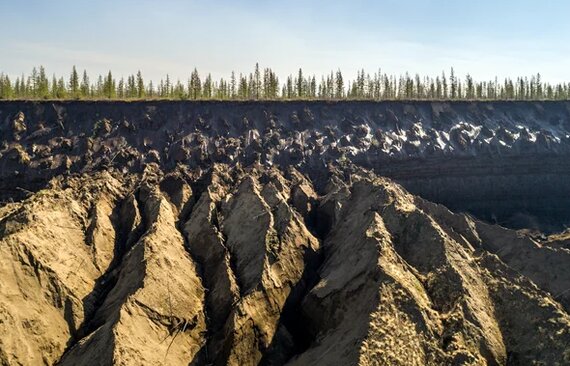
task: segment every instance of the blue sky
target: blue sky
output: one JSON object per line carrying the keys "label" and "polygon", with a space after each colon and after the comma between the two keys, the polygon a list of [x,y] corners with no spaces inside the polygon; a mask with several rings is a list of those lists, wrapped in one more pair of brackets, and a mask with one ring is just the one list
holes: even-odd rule
{"label": "blue sky", "polygon": [[135,0],[0,0],[0,71],[13,76],[23,72],[28,73],[34,65],[44,65],[48,72],[67,75],[72,65],[88,70],[92,76],[110,70],[117,76],[133,73],[140,69],[145,77],[157,80],[167,75],[185,80],[195,66],[201,73],[210,72],[216,78],[229,76],[231,70],[249,72],[257,60],[262,66],[271,66],[282,78],[302,67],[308,73],[322,74],[340,68],[346,76],[353,77],[361,67],[372,73],[380,67],[388,73],[416,72],[435,75],[453,66],[461,76],[468,72],[477,78],[484,78],[526,75],[540,72],[547,81],[570,81],[570,2],[565,0],[463,0],[418,0],[282,1],[220,0],[198,1],[166,0],[159,1]]}

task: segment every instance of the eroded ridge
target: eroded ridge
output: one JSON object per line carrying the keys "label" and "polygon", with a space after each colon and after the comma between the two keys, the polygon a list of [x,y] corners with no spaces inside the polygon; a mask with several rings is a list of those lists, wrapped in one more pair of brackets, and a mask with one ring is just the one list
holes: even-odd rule
{"label": "eroded ridge", "polygon": [[361,169],[340,170],[331,167],[324,173],[327,183],[317,191],[310,178],[292,167],[285,170],[254,165],[246,168],[215,164],[210,170],[194,171],[180,169],[166,173],[151,163],[141,174],[110,172],[60,177],[22,201],[0,207],[0,333],[0,364],[123,365],[297,365],[316,364],[339,365],[486,365],[568,364],[570,360],[570,273],[570,254],[563,238],[539,242],[523,233],[487,224],[414,196],[392,181]]}

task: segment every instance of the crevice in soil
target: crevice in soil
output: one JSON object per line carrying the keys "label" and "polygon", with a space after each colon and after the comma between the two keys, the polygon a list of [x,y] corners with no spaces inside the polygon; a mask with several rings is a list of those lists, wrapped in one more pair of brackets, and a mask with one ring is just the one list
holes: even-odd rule
{"label": "crevice in soil", "polygon": [[[100,325],[95,318],[98,310],[103,304],[108,295],[116,285],[119,273],[119,269],[124,257],[129,250],[131,246],[138,242],[146,230],[145,215],[141,215],[141,222],[138,227],[133,227],[132,230],[123,226],[124,222],[118,219],[121,215],[125,204],[128,204],[128,196],[118,202],[113,209],[112,216],[115,219],[111,221],[115,231],[114,257],[104,274],[98,278],[92,291],[83,300],[85,314],[83,322],[69,340],[66,349],[62,354],[60,360],[83,338],[91,333]],[[139,199],[137,191],[134,195],[135,198],[133,202],[137,209],[142,213],[143,204]]]}

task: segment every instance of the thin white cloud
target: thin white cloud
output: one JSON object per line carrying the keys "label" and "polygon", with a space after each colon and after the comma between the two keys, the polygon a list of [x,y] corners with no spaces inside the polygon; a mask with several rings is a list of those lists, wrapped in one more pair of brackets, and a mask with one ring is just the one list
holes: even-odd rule
{"label": "thin white cloud", "polygon": [[251,72],[255,62],[274,68],[283,81],[287,74],[296,73],[298,67],[303,67],[305,73],[320,75],[339,68],[351,79],[360,68],[374,74],[380,66],[385,72],[398,74],[406,72],[435,75],[453,66],[461,77],[468,73],[478,79],[513,77],[541,72],[544,81],[561,81],[570,80],[570,69],[561,66],[570,64],[570,54],[557,52],[547,45],[524,42],[505,42],[483,39],[465,39],[464,43],[450,45],[436,42],[424,43],[398,39],[388,34],[382,35],[354,32],[350,32],[342,37],[312,37],[301,30],[293,32],[283,26],[274,27],[271,32],[263,32],[272,22],[263,22],[252,23],[249,35],[238,42],[232,39],[211,43],[207,38],[195,40],[185,45],[183,40],[174,46],[181,48],[173,55],[155,52],[152,48],[134,53],[127,48],[113,52],[104,52],[92,49],[73,49],[56,44],[44,42],[5,41],[3,48],[10,57],[3,60],[0,69],[14,75],[30,71],[31,67],[42,64],[57,75],[66,75],[73,64],[86,69],[93,75],[105,74],[110,68],[116,76],[127,75],[141,69],[146,78],[156,81],[168,74],[174,79],[186,80],[194,66],[204,73],[211,72],[214,78],[228,77],[233,69],[238,72]]}
{"label": "thin white cloud", "polygon": [[110,70],[116,73],[125,75],[134,73],[139,69],[145,67],[149,68],[148,72],[153,74],[155,78],[161,78],[169,72],[175,72],[179,70],[188,69],[188,65],[162,58],[153,56],[143,58],[132,56],[124,56],[119,53],[110,53],[92,50],[71,49],[51,44],[31,42],[10,42],[5,46],[11,54],[17,54],[25,57],[28,61],[28,69],[34,66],[44,64],[49,67],[48,71],[59,73],[64,72],[68,72],[72,65],[77,65],[80,69],[84,68],[93,73],[103,74]]}

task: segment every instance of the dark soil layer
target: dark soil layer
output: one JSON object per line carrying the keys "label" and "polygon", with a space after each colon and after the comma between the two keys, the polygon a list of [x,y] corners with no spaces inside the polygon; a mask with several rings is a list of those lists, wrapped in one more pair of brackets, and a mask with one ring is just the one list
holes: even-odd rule
{"label": "dark soil layer", "polygon": [[35,191],[53,177],[66,172],[86,172],[111,167],[124,171],[140,172],[148,162],[158,162],[167,172],[179,164],[207,170],[214,162],[248,165],[257,162],[267,165],[294,166],[311,177],[319,190],[323,184],[322,173],[327,164],[344,165],[351,164],[372,169],[380,175],[392,178],[414,193],[458,211],[469,212],[482,219],[515,228],[524,227],[552,231],[563,229],[570,221],[570,102],[364,102],[358,101],[326,102],[322,101],[270,102],[182,102],[170,101],[124,102],[51,101],[37,102],[0,102],[0,200],[26,196],[24,190]]}

